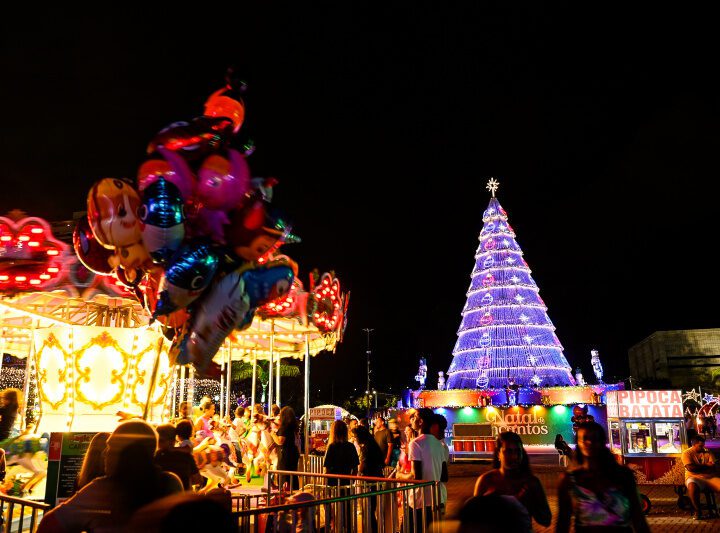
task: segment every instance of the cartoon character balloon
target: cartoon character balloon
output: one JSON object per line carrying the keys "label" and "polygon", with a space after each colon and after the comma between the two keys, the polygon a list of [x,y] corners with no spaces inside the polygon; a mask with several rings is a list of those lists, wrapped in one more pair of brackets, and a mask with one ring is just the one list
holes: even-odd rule
{"label": "cartoon character balloon", "polygon": [[115,268],[121,266],[125,269],[127,278],[132,282],[142,277],[141,269],[151,264],[150,257],[143,243],[141,230],[137,215],[137,211],[141,203],[139,195],[130,184],[122,180],[111,178],[105,178],[98,181],[91,189],[87,197],[88,220],[94,236],[98,242],[107,248],[115,250],[115,254],[109,258],[111,266]]}
{"label": "cartoon character balloon", "polygon": [[149,185],[143,192],[142,203],[138,210],[142,237],[146,248],[154,262],[161,265],[166,265],[183,240],[185,235],[183,200],[179,190],[174,184],[161,177]]}
{"label": "cartoon character balloon", "polygon": [[217,155],[211,155],[204,160],[198,172],[198,182],[196,192],[197,200],[210,209],[225,211],[237,207],[250,187],[250,170],[244,157],[237,150],[229,149],[227,158]]}
{"label": "cartoon character balloon", "polygon": [[154,312],[154,317],[166,315],[185,307],[197,299],[210,284],[217,270],[219,261],[218,255],[209,243],[195,243],[191,242],[182,246],[172,259],[165,273],[164,279],[160,285],[160,291]]}
{"label": "cartoon character balloon", "polygon": [[291,233],[292,225],[276,210],[271,210],[269,204],[260,198],[260,194],[255,194],[242,208],[232,212],[230,218],[230,225],[224,230],[228,242],[237,256],[246,261],[256,261],[260,258],[274,252],[285,242],[300,242],[299,238]]}
{"label": "cartoon character balloon", "polygon": [[243,324],[250,325],[255,308],[280,297],[290,289],[294,276],[292,267],[282,264],[242,271],[238,270],[232,272],[221,279],[200,302],[194,314],[188,333],[181,342],[177,359],[179,364],[193,363],[200,375],[205,375],[213,358],[228,335]]}
{"label": "cartoon character balloon", "polygon": [[242,100],[230,96],[226,88],[217,91],[210,96],[206,102],[204,112],[205,117],[222,118],[227,118],[231,120],[233,127],[233,133],[237,133],[243,124],[245,112]]}
{"label": "cartoon character balloon", "polygon": [[233,128],[234,134],[238,132],[244,121],[245,107],[240,95],[246,91],[248,85],[240,78],[239,73],[234,67],[229,67],[226,73],[225,80],[226,86],[212,94],[205,103],[204,115],[210,117],[222,117],[230,119],[233,124]]}
{"label": "cartoon character balloon", "polygon": [[204,161],[198,173],[198,181],[194,198],[196,210],[191,218],[194,235],[210,237],[217,244],[226,244],[224,227],[230,223],[226,213],[229,209],[238,207],[250,185],[250,172],[243,156],[234,150],[229,150],[229,159],[213,154]]}
{"label": "cartoon character balloon", "polygon": [[116,247],[131,245],[140,241],[142,237],[137,218],[137,210],[141,202],[139,195],[130,184],[120,179],[104,178],[97,182],[91,189],[87,197],[88,220],[93,233],[97,241],[107,248],[112,249]]}

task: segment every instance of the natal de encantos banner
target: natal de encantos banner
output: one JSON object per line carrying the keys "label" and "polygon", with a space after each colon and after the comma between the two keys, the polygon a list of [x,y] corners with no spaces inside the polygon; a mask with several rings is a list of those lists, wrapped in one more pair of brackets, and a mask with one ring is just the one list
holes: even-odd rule
{"label": "natal de encantos banner", "polygon": [[[573,424],[571,420],[573,408],[565,406],[544,407],[540,405],[532,407],[520,407],[500,408],[494,407],[472,408],[444,408],[436,409],[437,413],[442,414],[448,420],[448,429],[453,428],[454,424],[490,424],[492,436],[496,436],[505,431],[511,431],[520,435],[524,444],[539,445],[553,445],[557,434],[561,434],[566,441],[574,442]],[[601,426],[606,424],[605,406],[588,405],[588,411]]]}
{"label": "natal de encantos banner", "polygon": [[681,390],[657,391],[630,390],[632,391],[612,391],[607,393],[607,410],[608,418],[683,418],[682,394]]}
{"label": "natal de encantos banner", "polygon": [[548,421],[546,419],[546,410],[542,409],[539,414],[537,409],[531,410],[510,410],[504,411],[496,410],[488,411],[486,415],[487,421],[492,424],[492,430],[493,436],[497,436],[500,432],[510,431],[522,435],[549,435]]}

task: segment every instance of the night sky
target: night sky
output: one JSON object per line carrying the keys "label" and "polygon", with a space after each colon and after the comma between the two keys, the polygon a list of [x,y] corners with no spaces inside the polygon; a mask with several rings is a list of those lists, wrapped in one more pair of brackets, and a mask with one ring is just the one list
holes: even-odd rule
{"label": "night sky", "polygon": [[500,180],[498,197],[509,216],[568,360],[591,379],[590,349],[598,348],[608,377],[627,378],[627,349],[656,330],[718,327],[716,269],[719,118],[716,33],[703,13],[615,12],[551,12],[540,6],[509,8],[394,7],[318,8],[259,7],[258,1],[229,12],[212,5],[176,13],[126,8],[103,17],[56,8],[2,22],[0,99],[3,108],[0,213],[16,207],[54,221],[85,209],[86,192],[99,177],[134,177],[149,140],[167,124],[200,116],[207,97],[222,85],[226,67],[236,64],[249,84],[243,135],[253,139],[257,148],[249,161],[255,176],[277,176],[274,203],[292,218],[302,244],[285,246],[283,251],[299,262],[304,282],[310,268],[334,269],[351,296],[347,338],[334,355],[315,358],[313,380],[321,392],[312,400],[341,402],[356,388],[365,390],[365,328],[372,328],[373,381],[379,390],[413,387],[419,355],[427,355],[431,388],[440,369],[447,372],[489,195],[484,186],[491,175]]}

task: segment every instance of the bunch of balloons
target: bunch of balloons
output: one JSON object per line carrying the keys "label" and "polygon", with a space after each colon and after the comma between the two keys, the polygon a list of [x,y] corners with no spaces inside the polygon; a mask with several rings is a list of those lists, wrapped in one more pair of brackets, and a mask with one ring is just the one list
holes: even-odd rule
{"label": "bunch of balloons", "polygon": [[588,413],[588,406],[586,405],[581,406],[576,404],[573,408],[573,416],[571,417],[571,421],[573,424],[573,431],[577,433],[578,426],[581,424],[595,421],[594,416]]}
{"label": "bunch of balloons", "polygon": [[297,272],[297,265],[286,256],[275,257],[281,244],[300,241],[291,232],[291,226],[283,215],[271,207],[272,189],[278,183],[272,178],[253,178],[247,160],[253,150],[233,148],[233,142],[244,121],[245,107],[241,95],[246,86],[229,70],[225,86],[211,95],[205,104],[204,114],[188,122],[176,122],[161,130],[149,143],[147,160],[141,164],[135,182],[114,178],[104,178],[94,184],[87,195],[87,219],[79,222],[74,234],[74,248],[79,259],[89,270],[102,275],[113,275],[125,285],[134,289],[152,314],[166,326],[173,337],[172,355],[180,364],[193,363],[200,375],[215,375],[218,368],[210,362],[230,331],[250,325],[256,308],[281,297],[290,290]]}

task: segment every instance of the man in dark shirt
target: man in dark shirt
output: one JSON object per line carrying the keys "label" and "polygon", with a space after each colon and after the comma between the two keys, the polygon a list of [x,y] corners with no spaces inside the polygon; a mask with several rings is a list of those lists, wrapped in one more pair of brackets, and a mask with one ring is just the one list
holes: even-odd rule
{"label": "man in dark shirt", "polygon": [[379,414],[375,420],[375,430],[373,435],[382,453],[383,460],[385,465],[389,465],[391,461],[392,447],[392,440],[391,435],[385,424],[385,420]]}
{"label": "man in dark shirt", "polygon": [[202,478],[199,473],[197,466],[192,455],[174,448],[176,433],[175,427],[170,424],[164,424],[157,427],[158,439],[158,446],[154,460],[155,464],[164,471],[168,471],[177,475],[180,479],[185,490],[190,490],[192,484],[202,485]]}

